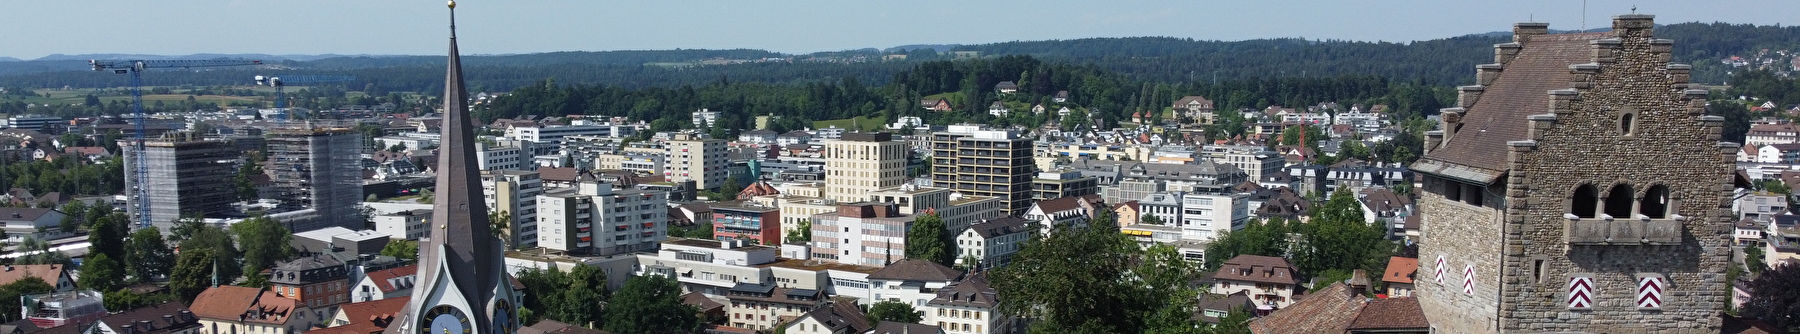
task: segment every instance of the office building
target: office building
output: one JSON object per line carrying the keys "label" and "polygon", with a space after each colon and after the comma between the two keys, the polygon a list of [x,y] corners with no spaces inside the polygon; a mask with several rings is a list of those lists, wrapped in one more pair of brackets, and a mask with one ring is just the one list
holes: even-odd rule
{"label": "office building", "polygon": [[1001,130],[986,130],[977,125],[953,125],[946,131],[934,133],[932,142],[933,158],[933,182],[935,186],[953,189],[963,194],[993,197],[998,198],[1002,203],[1001,211],[1003,215],[1012,215],[1024,212],[1033,201],[1032,180],[1036,170],[1033,160],[1033,141],[1014,132]]}
{"label": "office building", "polygon": [[843,202],[853,202],[866,199],[869,193],[878,189],[899,186],[907,180],[907,155],[909,148],[905,142],[893,140],[892,134],[883,132],[868,133],[855,132],[844,134],[841,139],[826,142],[823,153],[826,160],[826,193],[828,198]]}
{"label": "office building", "polygon": [[333,226],[362,230],[366,223],[360,215],[360,202],[364,199],[361,184],[362,138],[359,133],[343,128],[314,128],[310,129],[288,129],[272,131],[268,139],[268,172],[276,187],[283,211],[312,210],[312,214],[297,216],[308,218],[282,220],[292,231],[299,232]]}
{"label": "office building", "polygon": [[888,203],[862,202],[840,205],[836,212],[817,214],[812,217],[812,258],[828,262],[881,267],[905,259],[906,231],[910,228],[915,217],[900,214],[896,205]]}
{"label": "office building", "polygon": [[604,256],[656,249],[658,243],[667,238],[667,192],[627,188],[615,190],[612,184],[600,182],[589,174],[577,183],[577,187],[555,189],[537,196],[538,222],[537,226],[538,246],[549,250]]}
{"label": "office building", "polygon": [[[147,206],[150,223],[166,233],[172,230],[173,222],[185,214],[213,217],[232,212],[231,203],[238,201],[229,178],[233,175],[241,155],[230,141],[209,140],[159,139],[146,141],[143,160],[148,174],[141,180],[133,175],[138,161],[134,146],[128,141],[121,141],[120,146],[125,154],[124,163],[127,210],[135,222],[142,222],[141,206]],[[144,194],[148,196],[147,204],[141,201],[136,190],[141,186],[145,188]]]}
{"label": "office building", "polygon": [[722,240],[745,239],[755,244],[768,245],[780,245],[783,237],[781,221],[781,210],[775,207],[763,206],[750,202],[746,202],[741,205],[712,205],[713,213],[712,219],[715,239]]}

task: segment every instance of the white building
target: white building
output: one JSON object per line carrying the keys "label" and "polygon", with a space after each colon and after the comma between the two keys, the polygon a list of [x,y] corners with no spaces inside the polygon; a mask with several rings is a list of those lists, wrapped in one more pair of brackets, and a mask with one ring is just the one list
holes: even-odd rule
{"label": "white building", "polygon": [[537,245],[545,249],[575,253],[607,256],[656,249],[658,243],[667,238],[667,192],[634,189],[614,190],[612,184],[602,183],[590,175],[584,175],[575,188],[556,189],[537,196]]}
{"label": "white building", "polygon": [[358,281],[351,291],[351,303],[410,296],[413,288],[417,283],[417,264],[370,271],[364,274],[362,279]]}
{"label": "white building", "polygon": [[406,210],[383,214],[377,214],[372,217],[375,224],[377,232],[398,240],[418,240],[426,236],[429,232],[426,227],[426,222],[432,215],[432,209],[418,209],[416,210]]}
{"label": "white building", "polygon": [[662,242],[660,249],[655,256],[638,256],[639,270],[635,275],[660,275],[674,278],[683,285],[683,291],[696,292],[719,297],[729,295],[729,290],[740,283],[759,284],[770,283],[763,279],[772,276],[769,267],[759,265],[777,262],[779,249],[774,247],[746,244],[739,240],[726,241],[680,238],[672,238]]}
{"label": "white building", "polygon": [[703,108],[691,114],[691,124],[699,128],[704,129],[715,125],[721,114],[721,112],[715,111],[711,111],[705,108]]}
{"label": "white building", "polygon": [[868,275],[875,291],[874,301],[891,301],[905,303],[917,309],[923,309],[928,301],[937,298],[936,291],[949,285],[962,277],[962,272],[927,260],[913,259],[906,259],[888,265],[881,270]]}
{"label": "white building", "polygon": [[961,265],[968,265],[963,262],[971,258],[978,260],[981,268],[985,269],[1003,266],[1009,263],[1012,257],[1022,246],[1022,242],[1029,239],[1032,231],[1030,221],[1016,217],[1005,217],[984,221],[971,225],[956,235],[956,264]]}
{"label": "white building", "polygon": [[1085,224],[1089,217],[1086,208],[1080,204],[1081,197],[1063,197],[1054,199],[1035,202],[1021,217],[1029,220],[1046,235],[1054,231],[1056,226],[1079,224]]}
{"label": "white building", "polygon": [[936,291],[937,296],[926,303],[925,307],[918,309],[925,314],[922,323],[936,326],[945,333],[954,334],[981,334],[1006,333],[1006,325],[1011,319],[1000,312],[997,291],[991,286],[984,273],[966,275],[963,279]]}
{"label": "white building", "polygon": [[476,154],[480,170],[535,170],[537,166],[531,162],[533,154],[532,143],[528,141],[505,139],[499,139],[490,144],[478,141]]}
{"label": "white building", "polygon": [[722,186],[729,173],[728,168],[729,161],[726,152],[726,141],[718,139],[707,139],[697,134],[679,133],[668,140],[664,148],[666,158],[664,176],[669,182],[695,181],[698,189],[714,189]]}
{"label": "white building", "polygon": [[1184,239],[1208,242],[1223,235],[1227,232],[1241,229],[1245,227],[1250,215],[1248,205],[1249,199],[1247,194],[1237,194],[1233,195],[1188,193],[1181,196],[1181,218],[1177,224],[1182,230]]}

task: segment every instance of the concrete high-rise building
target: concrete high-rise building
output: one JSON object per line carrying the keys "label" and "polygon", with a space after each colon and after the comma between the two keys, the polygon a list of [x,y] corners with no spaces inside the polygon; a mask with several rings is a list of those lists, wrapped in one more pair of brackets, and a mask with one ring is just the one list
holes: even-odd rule
{"label": "concrete high-rise building", "polygon": [[719,139],[707,139],[697,134],[681,133],[668,140],[664,146],[664,150],[666,157],[664,175],[668,181],[677,182],[693,180],[699,189],[714,189],[722,186],[729,174],[728,167],[729,161],[726,154],[726,141]]}
{"label": "concrete high-rise building", "polygon": [[268,137],[268,165],[266,169],[275,184],[282,210],[312,210],[312,214],[298,214],[282,220],[294,233],[335,226],[356,230],[364,228],[366,223],[360,215],[360,202],[364,199],[362,191],[362,138],[360,133],[342,128],[310,128],[306,129],[284,129],[271,132]]}
{"label": "concrete high-rise building", "polygon": [[510,139],[497,139],[490,143],[477,142],[477,152],[476,152],[480,170],[486,171],[491,170],[536,170],[537,165],[532,162],[534,143],[530,141]]}
{"label": "concrete high-rise building", "polygon": [[631,189],[615,190],[612,184],[601,182],[590,174],[582,176],[576,187],[555,189],[537,197],[537,245],[542,248],[580,254],[611,255],[655,249],[660,242],[667,238],[667,193],[662,191]]}
{"label": "concrete high-rise building", "polygon": [[933,158],[933,181],[935,186],[949,188],[964,194],[999,198],[1002,203],[1001,210],[1003,215],[1016,215],[1028,210],[1033,200],[1032,181],[1037,169],[1033,161],[1033,140],[1019,135],[1015,132],[1000,130],[986,130],[977,125],[952,125],[946,131],[934,133],[932,142]]}
{"label": "concrete high-rise building", "polygon": [[[230,141],[210,140],[163,139],[146,141],[144,151],[147,174],[142,186],[147,188],[149,221],[165,233],[172,231],[173,221],[185,214],[214,216],[230,212],[232,203],[237,200],[231,179],[241,154]],[[134,222],[141,221],[139,206],[146,205],[140,202],[135,189],[140,186],[138,179],[132,175],[137,161],[134,145],[122,141],[120,145],[125,155],[124,163],[127,210]]]}
{"label": "concrete high-rise building", "polygon": [[490,211],[501,214],[510,218],[506,228],[501,231],[502,239],[510,248],[521,249],[535,248],[537,244],[537,196],[544,192],[540,175],[536,172],[513,170],[491,170],[481,172],[483,193]]}
{"label": "concrete high-rise building", "polygon": [[879,189],[898,186],[906,182],[908,144],[902,141],[894,141],[892,134],[882,132],[870,133],[857,132],[845,134],[840,140],[826,141],[824,155],[826,162],[826,194],[828,198],[843,202],[853,202],[867,199],[869,193]]}

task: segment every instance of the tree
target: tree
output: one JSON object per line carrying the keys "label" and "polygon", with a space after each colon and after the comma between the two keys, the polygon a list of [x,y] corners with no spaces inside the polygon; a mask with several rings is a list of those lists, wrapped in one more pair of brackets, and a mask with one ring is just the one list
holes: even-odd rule
{"label": "tree", "polygon": [[525,308],[544,311],[540,316],[568,323],[592,327],[592,323],[601,320],[604,315],[602,305],[608,292],[606,288],[607,279],[605,273],[596,266],[578,265],[570,271],[565,272],[553,267],[547,270],[529,269],[520,272],[517,278],[526,288]]}
{"label": "tree", "polygon": [[681,290],[678,282],[672,278],[650,275],[631,277],[620,291],[607,305],[603,330],[614,333],[628,334],[647,333],[686,333],[698,327],[697,311],[694,307],[680,303]]}
{"label": "tree", "polygon": [[[55,287],[40,278],[33,276],[27,276],[6,285],[0,285],[0,300],[19,301],[22,296],[47,293],[55,291]],[[20,319],[22,304],[15,302],[0,303],[0,318],[10,322]]]}
{"label": "tree", "polygon": [[393,257],[401,259],[414,260],[418,259],[419,247],[418,242],[413,240],[392,240],[381,250],[380,255]]}
{"label": "tree", "polygon": [[1750,300],[1745,303],[1740,314],[1761,320],[1779,328],[1795,331],[1800,330],[1800,289],[1794,289],[1800,286],[1800,266],[1788,265],[1769,269],[1748,284],[1748,290],[1753,291]]}
{"label": "tree", "polygon": [[513,240],[508,240],[504,237],[510,233],[506,233],[510,228],[510,224],[513,216],[505,210],[497,210],[495,211],[490,211],[488,215],[488,221],[490,225],[490,232],[493,237],[500,239],[503,245],[511,244]]}
{"label": "tree", "polygon": [[50,243],[30,237],[25,237],[20,243],[18,248],[20,253],[24,254],[14,261],[18,264],[28,265],[32,264],[71,264],[72,260],[67,255],[57,251],[50,251]]}
{"label": "tree", "polygon": [[65,214],[59,223],[59,231],[66,233],[72,233],[78,231],[85,219],[84,216],[87,212],[87,206],[85,201],[75,200],[77,201],[71,201],[63,206],[60,210]]}
{"label": "tree", "polygon": [[953,266],[954,255],[945,223],[938,214],[932,213],[918,216],[906,233],[905,258],[927,260],[947,266]]}
{"label": "tree", "polygon": [[162,303],[168,301],[169,295],[164,293],[146,294],[140,294],[124,289],[103,293],[104,306],[107,310],[130,310],[138,308]]}
{"label": "tree", "polygon": [[1032,332],[1077,333],[1135,333],[1144,331],[1144,318],[1157,303],[1146,285],[1128,282],[1128,273],[1140,251],[1136,243],[1117,230],[1116,223],[1110,211],[1102,211],[1088,227],[1059,226],[1047,236],[1027,241],[1008,266],[994,271],[992,280],[999,295],[1009,296],[1000,303],[1001,312],[1037,319],[1032,326]]}
{"label": "tree", "polygon": [[785,243],[809,243],[811,240],[811,224],[810,219],[801,219],[796,229],[787,231]]}
{"label": "tree", "polygon": [[276,263],[291,258],[293,251],[291,244],[292,232],[274,219],[264,216],[259,216],[231,225],[231,230],[238,238],[238,242],[242,250],[243,273],[259,273],[263,270],[273,267]]}
{"label": "tree", "polygon": [[129,232],[129,217],[121,213],[112,213],[96,219],[90,222],[89,229],[90,234],[88,239],[91,244],[91,249],[96,253],[105,254],[112,258],[117,259],[125,258],[125,240]]}
{"label": "tree", "polygon": [[219,284],[224,284],[235,280],[237,276],[227,272],[227,268],[235,267],[222,258],[220,249],[188,249],[184,248],[176,260],[176,266],[172,268],[168,287],[172,295],[184,304],[191,304],[195,297],[209,287]]}
{"label": "tree", "polygon": [[192,215],[184,215],[171,223],[172,224],[169,239],[170,242],[181,243],[192,237],[201,230],[208,227],[204,222],[203,217]]}
{"label": "tree", "polygon": [[[172,292],[178,283],[202,287],[212,284],[215,270],[220,284],[230,284],[243,274],[243,270],[239,257],[241,253],[234,242],[231,234],[220,228],[202,225],[194,230],[192,236],[178,244],[181,253],[177,256],[175,266],[170,273],[170,288]],[[180,271],[183,267],[182,258],[189,257],[189,253],[205,251],[205,259],[191,259],[187,261],[204,261],[187,263],[198,267],[188,268],[195,271],[186,272],[184,277]],[[177,294],[181,301],[190,301],[193,296]],[[201,290],[193,290],[196,295]]]}
{"label": "tree", "polygon": [[1192,333],[1200,324],[1191,316],[1197,312],[1200,290],[1189,286],[1189,282],[1199,278],[1198,268],[1193,262],[1186,260],[1183,254],[1173,246],[1158,244],[1146,249],[1131,272],[1135,277],[1131,280],[1138,282],[1153,292],[1160,292],[1158,297],[1151,297],[1149,302],[1154,303],[1153,310],[1147,317],[1145,324],[1147,333]]}
{"label": "tree", "polygon": [[1221,266],[1223,262],[1239,255],[1256,255],[1282,257],[1287,256],[1292,228],[1286,220],[1278,218],[1272,218],[1265,222],[1250,221],[1244,229],[1226,232],[1206,248],[1202,270],[1213,270]]}
{"label": "tree", "polygon": [[1385,269],[1380,264],[1393,252],[1395,245],[1386,239],[1386,233],[1380,225],[1364,222],[1360,205],[1347,188],[1341,188],[1332,193],[1327,202],[1313,211],[1314,218],[1299,228],[1305,245],[1296,251],[1295,265],[1306,273],[1322,273],[1329,270],[1339,270],[1347,272],[1357,269],[1364,269],[1370,272],[1378,272]]}
{"label": "tree", "polygon": [[80,280],[78,284],[85,288],[100,291],[112,291],[122,286],[125,276],[122,264],[103,253],[98,253],[86,259],[80,268]]}
{"label": "tree", "polygon": [[1744,264],[1750,273],[1755,274],[1761,274],[1768,268],[1764,261],[1765,255],[1764,250],[1756,245],[1752,244],[1746,244],[1744,250]]}
{"label": "tree", "polygon": [[1163,225],[1164,223],[1161,218],[1156,216],[1152,214],[1143,214],[1140,219],[1140,223],[1144,224],[1155,225]]}
{"label": "tree", "polygon": [[174,255],[168,244],[164,240],[159,229],[153,226],[140,229],[132,233],[127,245],[126,272],[132,282],[140,283],[149,282],[158,277],[168,274],[168,269],[174,265]]}
{"label": "tree", "polygon": [[871,305],[866,316],[871,323],[890,322],[918,323],[922,320],[922,313],[918,312],[910,305],[906,303],[888,300],[884,300]]}

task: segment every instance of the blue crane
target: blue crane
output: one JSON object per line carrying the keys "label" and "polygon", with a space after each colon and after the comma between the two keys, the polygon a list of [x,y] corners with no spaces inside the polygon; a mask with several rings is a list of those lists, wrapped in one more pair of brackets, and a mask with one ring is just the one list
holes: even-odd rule
{"label": "blue crane", "polygon": [[133,178],[136,189],[132,189],[135,193],[137,201],[138,228],[152,226],[148,201],[149,190],[144,183],[148,181],[146,161],[144,151],[146,137],[141,85],[141,72],[148,69],[159,68],[179,68],[183,69],[213,67],[262,65],[262,61],[254,60],[89,60],[94,71],[111,71],[116,74],[129,74],[132,97],[135,128],[132,147],[135,152]]}
{"label": "blue crane", "polygon": [[258,85],[270,86],[276,89],[275,103],[276,113],[278,120],[283,122],[287,120],[289,115],[286,109],[286,103],[284,91],[285,84],[297,84],[320,83],[351,81],[355,80],[354,76],[307,75],[269,76],[257,75],[254,79]]}

